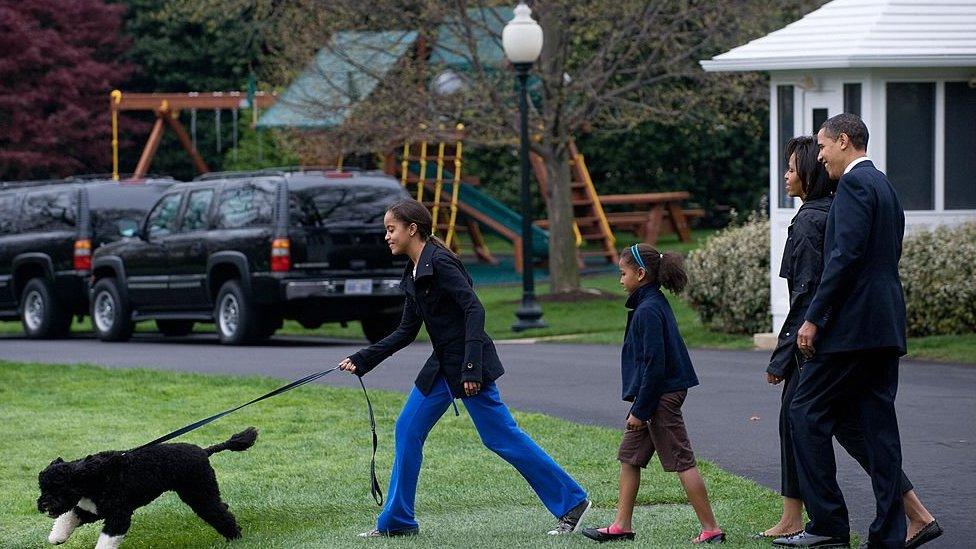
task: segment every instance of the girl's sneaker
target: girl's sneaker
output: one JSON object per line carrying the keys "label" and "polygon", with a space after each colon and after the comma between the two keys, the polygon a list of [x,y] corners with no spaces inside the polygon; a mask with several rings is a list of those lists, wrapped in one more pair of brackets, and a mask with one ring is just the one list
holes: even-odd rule
{"label": "girl's sneaker", "polygon": [[707,531],[703,531],[696,537],[691,540],[693,544],[714,543],[724,543],[725,539],[725,535],[723,531],[719,530]]}
{"label": "girl's sneaker", "polygon": [[586,528],[582,530],[582,534],[588,538],[601,543],[611,541],[635,540],[636,535],[634,531],[625,531],[621,529],[615,524],[611,524],[610,526],[602,528]]}
{"label": "girl's sneaker", "polygon": [[549,535],[561,535],[576,532],[580,529],[582,520],[592,505],[591,501],[586,499],[563,516],[559,521],[554,529],[548,532]]}
{"label": "girl's sneaker", "polygon": [[419,528],[414,528],[410,529],[400,530],[382,531],[375,529],[358,534],[358,537],[366,538],[383,537],[414,536],[419,534]]}

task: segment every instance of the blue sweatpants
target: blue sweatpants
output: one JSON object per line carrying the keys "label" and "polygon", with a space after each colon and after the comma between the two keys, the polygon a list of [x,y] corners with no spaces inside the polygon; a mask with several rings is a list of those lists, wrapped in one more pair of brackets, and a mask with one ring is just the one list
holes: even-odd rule
{"label": "blue sweatpants", "polygon": [[[501,402],[499,391],[494,383],[487,383],[476,395],[462,399],[485,446],[515,467],[529,483],[550,513],[559,518],[588,498],[584,489],[527,435],[519,428],[506,406]],[[427,396],[414,386],[397,420],[395,431],[395,452],[386,504],[382,512],[377,518],[377,529],[384,532],[418,528],[414,510],[415,497],[422,460],[423,447],[429,432],[450,405],[453,399],[446,382],[440,377]]]}

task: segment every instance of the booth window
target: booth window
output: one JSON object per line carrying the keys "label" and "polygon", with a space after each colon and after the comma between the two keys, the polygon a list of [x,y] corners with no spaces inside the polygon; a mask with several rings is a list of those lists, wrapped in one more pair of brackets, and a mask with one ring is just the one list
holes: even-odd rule
{"label": "booth window", "polygon": [[930,82],[889,82],[886,87],[886,113],[887,117],[886,144],[887,173],[890,181],[898,193],[902,206],[906,210],[934,210],[935,116],[935,84]]}
{"label": "booth window", "polygon": [[945,87],[945,209],[976,209],[976,88],[971,87],[968,82],[946,82]]}
{"label": "booth window", "polygon": [[[785,173],[789,164],[785,157],[787,144],[794,135],[795,128],[794,119],[794,85],[778,85],[777,89],[778,155],[779,176]],[[777,185],[777,203],[780,208],[793,208],[793,199],[787,195],[784,185]]]}
{"label": "booth window", "polygon": [[854,114],[861,116],[861,99],[862,87],[860,83],[845,83],[843,86],[843,112]]}

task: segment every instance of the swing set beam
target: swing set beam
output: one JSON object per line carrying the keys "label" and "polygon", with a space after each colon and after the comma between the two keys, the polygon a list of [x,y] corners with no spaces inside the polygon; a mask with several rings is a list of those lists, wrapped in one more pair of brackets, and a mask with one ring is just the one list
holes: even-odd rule
{"label": "swing set beam", "polygon": [[[110,95],[110,110],[112,118],[113,179],[118,180],[118,112],[131,110],[152,111],[156,114],[156,119],[132,177],[143,178],[148,171],[162,138],[166,124],[172,129],[183,148],[190,157],[198,173],[208,173],[210,170],[193,144],[190,137],[178,119],[180,111],[186,109],[239,109],[249,96],[240,92],[182,93],[124,93],[116,89]],[[256,123],[259,109],[271,107],[277,100],[277,95],[258,91],[253,97],[253,118]]]}

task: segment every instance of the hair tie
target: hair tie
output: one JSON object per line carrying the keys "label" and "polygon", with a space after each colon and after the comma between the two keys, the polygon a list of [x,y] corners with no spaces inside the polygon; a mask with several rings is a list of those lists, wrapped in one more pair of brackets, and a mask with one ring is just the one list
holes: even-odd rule
{"label": "hair tie", "polygon": [[635,244],[631,246],[630,250],[637,263],[640,268],[647,270],[642,258],[641,257],[638,249],[638,245]]}

